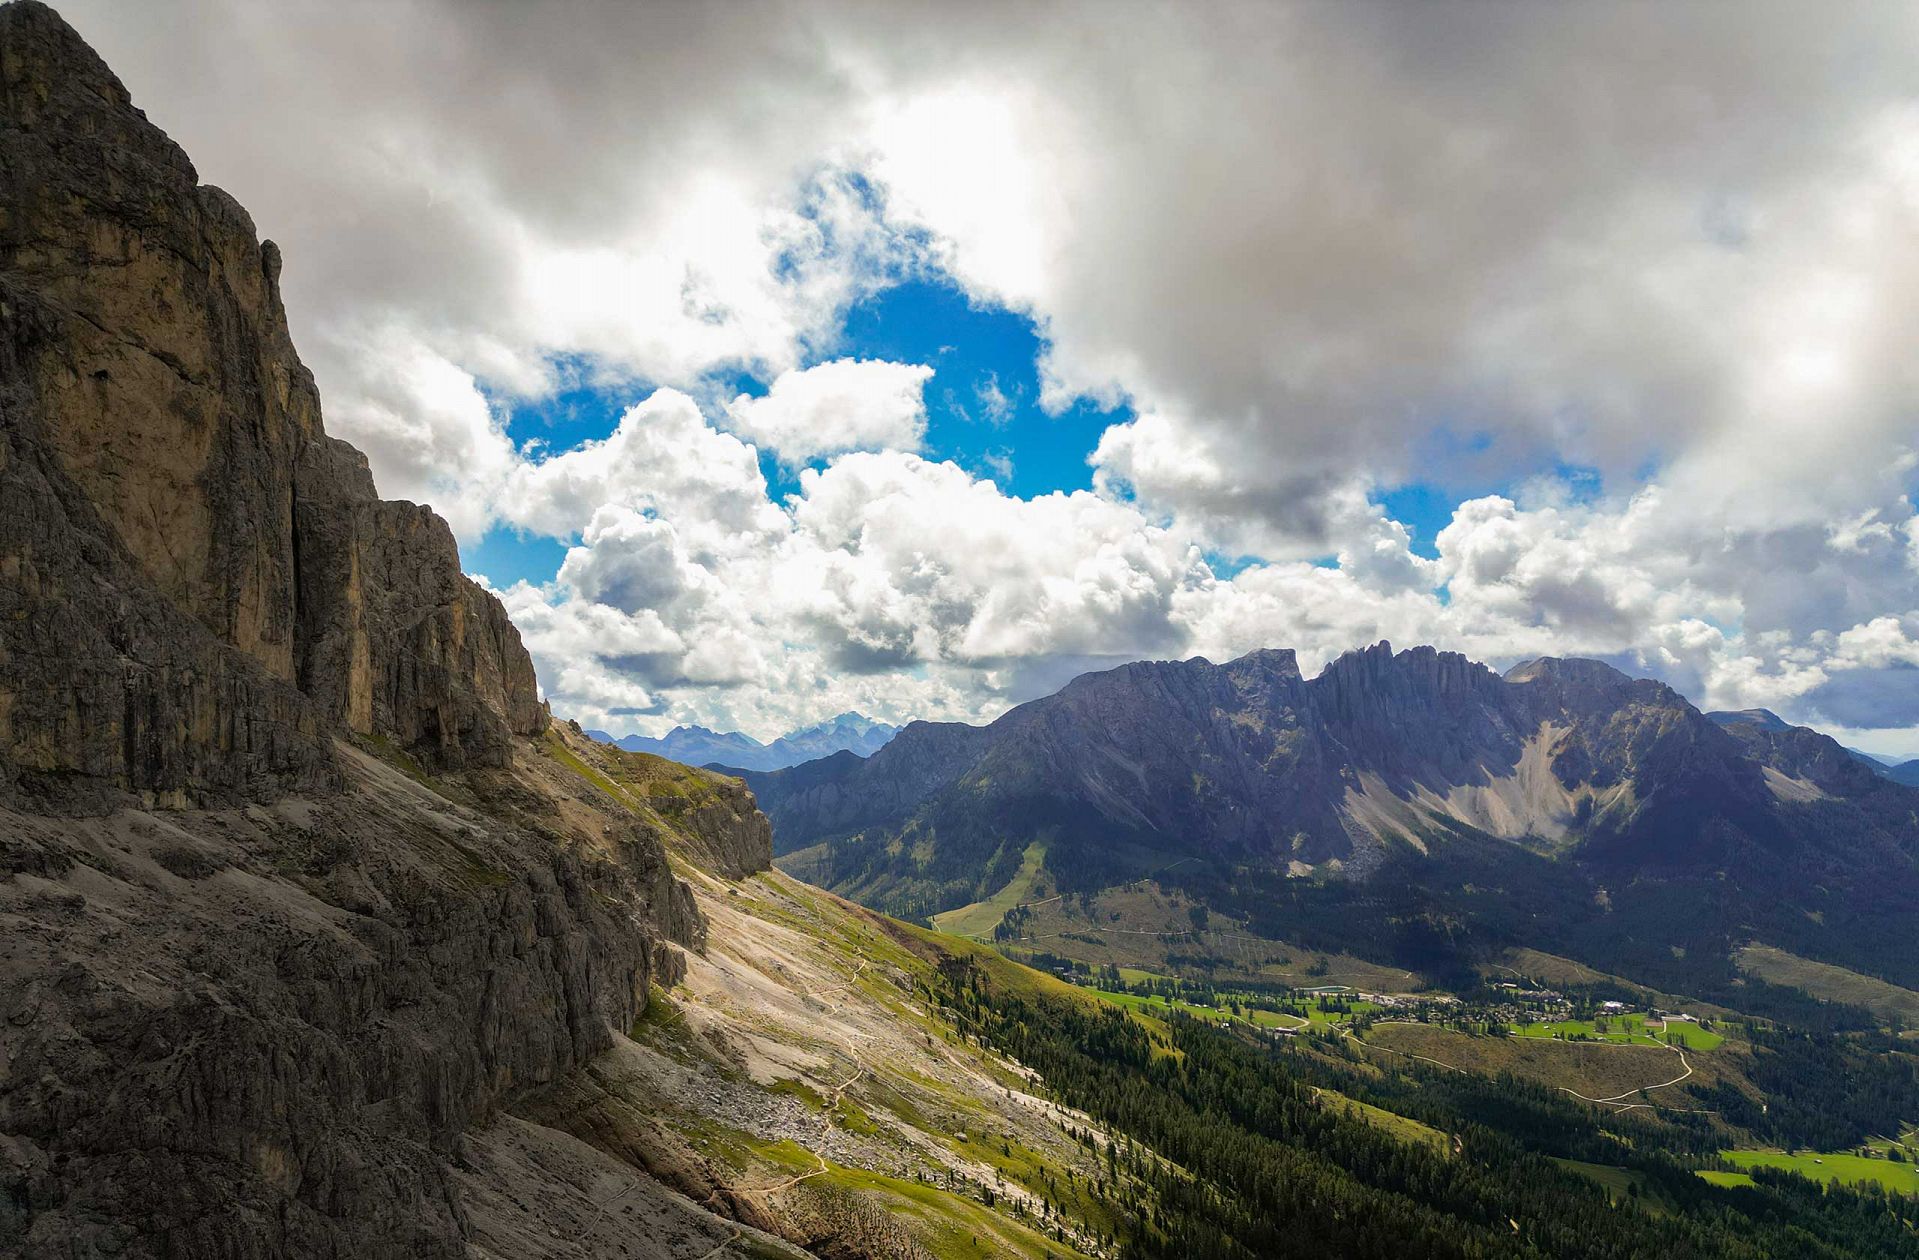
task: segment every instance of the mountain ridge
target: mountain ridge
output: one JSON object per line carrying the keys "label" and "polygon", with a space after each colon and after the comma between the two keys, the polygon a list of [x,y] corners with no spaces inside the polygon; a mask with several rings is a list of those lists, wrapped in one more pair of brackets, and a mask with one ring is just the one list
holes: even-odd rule
{"label": "mountain ridge", "polygon": [[[777,854],[807,850],[825,859],[815,871],[829,885],[902,913],[930,913],[982,898],[1011,878],[1028,842],[1043,841],[1062,888],[1098,885],[1123,873],[1112,854],[1131,847],[1140,864],[1196,856],[1227,866],[1362,879],[1399,849],[1423,853],[1457,828],[1617,874],[1730,870],[1739,878],[1888,865],[1901,885],[1910,880],[1913,797],[1816,731],[1715,723],[1662,682],[1632,678],[1601,662],[1540,657],[1500,675],[1456,653],[1381,644],[1340,655],[1313,679],[1302,678],[1293,652],[1270,649],[1229,661],[1142,662],[1083,677],[982,727],[913,723],[876,755],[744,776],[774,823]],[[1829,834],[1842,817],[1851,841]]]}
{"label": "mountain ridge", "polygon": [[[1719,725],[1734,729],[1747,726],[1774,733],[1797,729],[1812,729],[1796,727],[1768,709],[1759,708],[1737,711],[1714,711],[1706,713],[1707,718]],[[1908,774],[1907,766],[1919,772],[1919,762],[1911,762],[1901,765],[1855,748],[1841,745],[1845,752],[1873,772],[1909,786],[1919,786],[1919,774]]]}

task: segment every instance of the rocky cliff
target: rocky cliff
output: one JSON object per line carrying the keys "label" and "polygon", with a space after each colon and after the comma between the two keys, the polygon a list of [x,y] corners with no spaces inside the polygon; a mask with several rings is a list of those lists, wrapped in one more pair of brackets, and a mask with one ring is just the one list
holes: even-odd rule
{"label": "rocky cliff", "polygon": [[122,85],[63,22],[38,4],[6,9],[0,101],[0,399],[6,446],[0,473],[0,601],[0,746],[8,749],[5,792],[65,808],[127,790],[178,803],[230,800],[322,783],[338,775],[323,731],[335,726],[392,739],[433,766],[503,765],[509,736],[537,733],[546,724],[529,659],[496,601],[462,577],[448,527],[424,508],[378,500],[363,456],[324,434],[317,394],[289,339],[279,293],[280,254],[227,194],[199,184],[189,159],[132,105]]}
{"label": "rocky cliff", "polygon": [[449,527],[426,507],[379,500],[361,454],[325,434],[313,383],[291,346],[278,292],[280,257],[231,198],[208,186],[71,28],[42,4],[0,6],[0,1078],[0,1255],[213,1257],[702,1254],[745,1232],[655,1187],[633,1189],[621,1211],[648,1214],[638,1233],[596,1208],[599,1183],[622,1169],[564,1135],[511,1120],[506,1107],[577,1072],[611,1045],[705,942],[706,922],[667,860],[667,842],[704,846],[742,873],[767,864],[766,825],[738,784],[709,775],[698,803],[678,812],[602,790],[550,726],[527,655],[498,601],[462,576]]}

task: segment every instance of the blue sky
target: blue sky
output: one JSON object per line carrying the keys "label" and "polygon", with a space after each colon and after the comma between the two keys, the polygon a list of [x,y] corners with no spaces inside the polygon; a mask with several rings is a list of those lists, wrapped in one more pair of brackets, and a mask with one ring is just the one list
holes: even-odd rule
{"label": "blue sky", "polygon": [[[924,270],[881,290],[847,310],[838,330],[800,363],[801,367],[845,357],[929,365],[935,371],[924,387],[926,430],[922,452],[928,459],[948,461],[1020,498],[1092,488],[1092,456],[1105,429],[1134,417],[1130,406],[1105,407],[1082,397],[1053,415],[1041,408],[1040,368],[1047,343],[1032,317],[969,295],[948,276]],[[490,395],[513,443],[562,451],[611,434],[622,412],[654,392],[651,381],[625,381],[616,385],[573,384],[540,399],[521,401]],[[1413,551],[1429,559],[1437,555],[1435,541],[1463,497],[1512,492],[1510,480],[1457,477],[1445,483],[1416,481],[1381,490],[1375,497],[1388,514],[1408,527]],[[551,581],[571,541],[497,525],[463,546],[463,564],[498,586]],[[705,392],[719,400],[737,393],[763,397],[771,382],[747,371],[718,373]],[[782,500],[798,490],[796,471],[765,450],[759,461],[771,495]],[[1253,555],[1207,548],[1206,559],[1215,573],[1227,578],[1258,561]],[[1596,472],[1560,465],[1550,471],[1589,494],[1598,488]],[[589,376],[584,365],[561,362],[556,370],[563,379]],[[1433,444],[1457,450],[1473,443],[1444,437]],[[1315,561],[1334,563],[1330,551]]]}
{"label": "blue sky", "polygon": [[[1021,498],[1092,487],[1089,459],[1104,429],[1131,416],[1128,407],[1107,409],[1083,399],[1051,416],[1040,407],[1039,363],[1045,344],[1031,317],[970,297],[949,278],[932,273],[901,280],[848,309],[840,329],[800,366],[846,357],[928,365],[935,371],[924,387],[926,434],[923,452],[929,459],[949,461]],[[654,391],[651,382],[631,381],[614,386],[577,384],[546,397],[522,402],[493,397],[512,442],[564,450],[611,434],[622,412]],[[499,586],[551,580],[566,552],[565,542],[501,525],[463,546],[464,566]],[[713,396],[764,395],[772,382],[738,371],[719,374],[712,386]],[[799,488],[795,474],[768,451],[761,455],[761,467],[773,496],[782,499]],[[586,376],[577,365],[561,363],[561,376]]]}
{"label": "blue sky", "polygon": [[[1051,416],[1040,407],[1039,361],[1045,345],[1031,317],[968,297],[950,278],[929,274],[902,280],[848,309],[841,328],[801,366],[846,357],[928,365],[935,371],[924,387],[926,433],[923,452],[928,459],[949,461],[1019,497],[1091,488],[1092,472],[1088,460],[1105,428],[1131,416],[1127,407],[1106,409],[1083,399]],[[611,434],[622,412],[654,392],[652,382],[627,381],[614,385],[578,383],[536,400],[518,401],[489,394],[515,445],[535,443],[559,452]],[[552,581],[571,541],[497,524],[461,547],[464,566],[497,586]],[[747,372],[728,372],[709,383],[712,397],[765,395],[771,382]],[[782,499],[798,490],[796,471],[765,450],[759,463],[773,497]],[[591,375],[579,365],[560,363],[559,374],[577,378]],[[1220,569],[1229,571],[1245,561],[1216,557]]]}
{"label": "blue sky", "polygon": [[1104,410],[1083,400],[1053,417],[1041,410],[1038,361],[1045,345],[1031,319],[993,304],[972,300],[949,280],[935,277],[911,280],[857,305],[849,313],[836,347],[838,354],[931,365],[936,372],[926,385],[928,454],[933,458],[950,459],[977,475],[990,477],[1007,492],[1027,498],[1052,491],[1089,489],[1093,477],[1087,461],[1105,428],[1131,415],[1126,409]]}

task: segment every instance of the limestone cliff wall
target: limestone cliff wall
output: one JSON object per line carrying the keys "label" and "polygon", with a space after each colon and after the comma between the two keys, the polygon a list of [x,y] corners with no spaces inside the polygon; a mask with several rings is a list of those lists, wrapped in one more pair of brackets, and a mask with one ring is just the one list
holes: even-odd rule
{"label": "limestone cliff wall", "polygon": [[[557,756],[526,651],[499,602],[462,575],[449,527],[426,507],[379,500],[362,455],[324,433],[313,383],[290,344],[278,292],[279,257],[230,197],[206,186],[79,37],[43,4],[0,5],[0,1255],[42,1257],[467,1257],[482,1239],[550,1237],[539,1200],[572,1194],[557,1216],[606,1230],[588,1172],[516,1164],[483,1138],[512,1101],[578,1071],[635,1021],[654,986],[677,982],[707,926],[661,843],[670,821],[606,796]],[[738,1234],[681,1202],[674,1229],[636,1238],[625,1255],[703,1255]],[[765,825],[747,802],[732,824],[764,844]]]}
{"label": "limestone cliff wall", "polygon": [[[280,256],[232,197],[200,183],[186,155],[138,111],[107,67],[55,14],[33,3],[0,10],[0,418],[4,431],[0,572],[18,574],[0,619],[0,744],[19,768],[6,781],[16,801],[77,800],[122,788],[176,801],[267,795],[332,774],[318,729],[334,724],[391,738],[433,766],[503,765],[509,735],[536,733],[546,725],[529,658],[497,601],[461,575],[448,527],[424,508],[379,500],[360,453],[325,436],[317,393],[290,340],[278,288]],[[68,660],[62,669],[35,666],[51,644]]]}

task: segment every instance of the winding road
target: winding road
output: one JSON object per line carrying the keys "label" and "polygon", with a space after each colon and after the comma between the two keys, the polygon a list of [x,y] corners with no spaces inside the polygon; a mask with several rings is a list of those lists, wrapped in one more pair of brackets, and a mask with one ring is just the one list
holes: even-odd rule
{"label": "winding road", "polygon": [[[1658,1046],[1614,1045],[1615,1049],[1657,1049],[1668,1050],[1677,1055],[1684,1069],[1681,1074],[1667,1081],[1633,1088],[1619,1094],[1604,1098],[1594,1098],[1564,1085],[1556,1088],[1591,1104],[1612,1106],[1621,1111],[1643,1108],[1712,1115],[1711,1109],[1677,1107],[1653,1102],[1628,1102],[1623,1101],[1639,1094],[1679,1084],[1694,1075],[1695,1069],[1679,1046]],[[1347,1025],[1337,1025],[1340,1031],[1360,1045],[1398,1055],[1457,1072],[1470,1073],[1468,1069],[1386,1045],[1361,1039]],[[1379,1021],[1383,1024],[1398,1023],[1412,1025],[1414,1021]],[[1550,1042],[1563,1045],[1572,1043]]]}
{"label": "winding road", "polygon": [[[1625,1099],[1652,1090],[1678,1084],[1693,1075],[1694,1069],[1679,1047],[1669,1047],[1679,1058],[1684,1070],[1682,1074],[1668,1081],[1653,1085],[1638,1087],[1608,1098],[1593,1098],[1561,1085],[1561,1090],[1585,1101],[1597,1104],[1618,1105]],[[1637,1107],[1654,1107],[1653,1103],[1636,1103],[1629,1106],[1621,1106],[1621,1111]]]}

